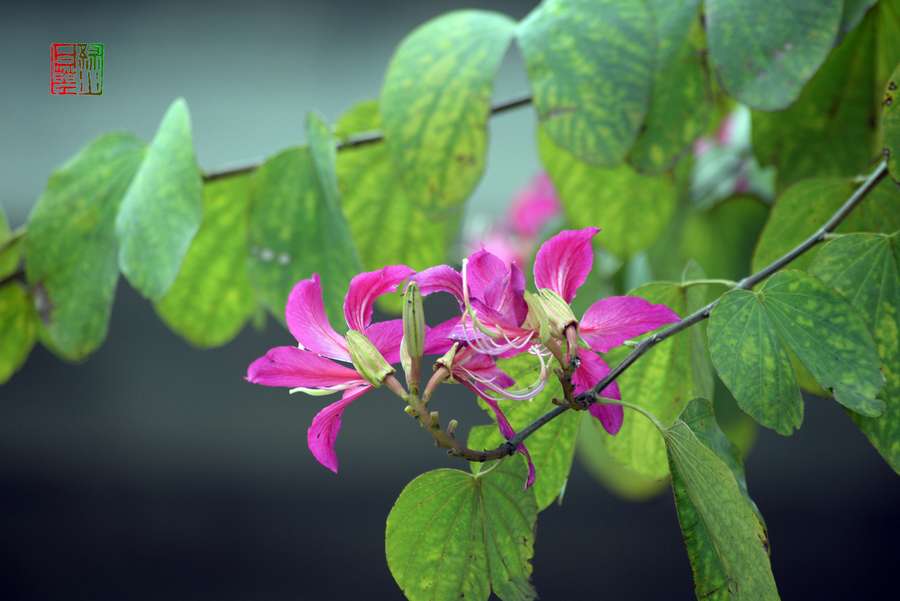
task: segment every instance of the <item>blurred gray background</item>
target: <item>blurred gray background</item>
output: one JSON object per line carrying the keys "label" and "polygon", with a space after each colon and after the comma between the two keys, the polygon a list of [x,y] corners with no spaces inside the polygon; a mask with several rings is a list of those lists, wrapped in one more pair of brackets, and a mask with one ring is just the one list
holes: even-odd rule
{"label": "blurred gray background", "polygon": [[[382,394],[368,395],[346,412],[339,444],[342,471],[338,478],[315,463],[304,444],[307,424],[324,401],[249,385],[241,380],[247,364],[271,346],[291,341],[273,322],[263,333],[248,330],[224,349],[200,352],[164,328],[149,304],[121,284],[106,345],[82,365],[67,365],[37,347],[24,369],[0,390],[0,599],[124,599],[308,600],[401,598],[384,562],[383,528],[391,504],[406,483],[424,470],[453,464],[404,416],[397,400]],[[207,170],[258,159],[301,141],[305,110],[316,109],[332,120],[356,101],[375,97],[394,45],[417,24],[446,10],[476,5],[520,18],[532,8],[529,2],[339,2],[222,2],[206,6],[177,2],[6,4],[0,24],[0,52],[7,89],[0,99],[0,199],[15,226],[24,221],[51,171],[101,132],[125,128],[149,140],[171,99],[184,95],[191,108],[198,159]],[[763,431],[747,463],[750,487],[769,524],[776,575],[785,599],[868,599],[893,584],[898,555],[900,488],[894,475],[835,404],[812,399],[802,431],[788,439]],[[575,466],[564,505],[542,513],[536,538],[535,582],[544,599],[692,599],[690,571],[668,492],[645,504],[620,501]],[[471,214],[497,212],[537,169],[532,113],[528,109],[492,119],[488,172],[472,200]],[[48,94],[48,48],[51,41],[101,41],[107,46],[103,97],[53,97]],[[520,61],[513,51],[497,79],[496,99],[514,97],[528,89]],[[485,419],[459,391],[437,401],[443,415],[461,418],[464,427]],[[448,307],[430,306],[433,316]]]}

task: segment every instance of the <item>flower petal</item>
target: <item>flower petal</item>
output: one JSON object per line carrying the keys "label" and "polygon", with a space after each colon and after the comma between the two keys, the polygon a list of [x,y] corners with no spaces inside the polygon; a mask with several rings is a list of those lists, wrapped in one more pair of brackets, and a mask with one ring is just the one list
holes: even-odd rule
{"label": "flower petal", "polygon": [[318,462],[336,474],[338,471],[338,459],[334,448],[342,423],[342,416],[344,409],[360,396],[372,389],[370,385],[362,385],[345,391],[341,399],[324,407],[313,419],[308,431],[308,447],[311,452]]}
{"label": "flower petal", "polygon": [[[499,429],[504,437],[508,440],[512,438],[516,434],[508,420],[496,401],[486,394],[478,386],[471,386],[470,388],[479,395],[492,410],[495,415]],[[516,447],[517,452],[521,454],[525,457],[528,467],[528,475],[523,488],[526,489],[533,485],[535,480],[536,474],[535,467],[527,447],[522,443]]]}
{"label": "flower petal", "polygon": [[533,178],[527,188],[523,190],[513,202],[510,211],[510,222],[513,230],[521,236],[528,238],[534,238],[538,236],[546,224],[560,213],[560,206],[553,186],[546,173],[540,173]]}
{"label": "flower petal", "polygon": [[402,319],[396,319],[387,321],[374,323],[367,327],[365,331],[366,337],[370,340],[383,356],[388,363],[398,363],[400,360],[399,351],[403,335],[403,330]]}
{"label": "flower petal", "polygon": [[427,269],[416,274],[412,279],[418,284],[420,292],[423,297],[438,292],[447,292],[454,296],[462,308],[463,300],[462,278],[460,273],[454,269],[446,265],[439,265]]}
{"label": "flower petal", "polygon": [[[578,395],[592,388],[609,373],[610,369],[603,359],[594,353],[586,349],[579,349],[578,354],[580,365],[573,374],[574,393]],[[624,413],[621,405],[596,402],[589,407],[589,412],[600,421],[606,431],[612,435],[618,434],[623,422]],[[616,382],[612,382],[600,393],[604,397],[614,399],[621,399],[621,395]]]}
{"label": "flower petal", "polygon": [[588,308],[579,324],[579,333],[592,349],[598,352],[606,352],[628,340],[658,328],[666,324],[679,321],[679,316],[667,306],[660,304],[653,304],[643,298],[631,296],[614,296],[599,300]]}
{"label": "flower petal", "polygon": [[289,295],[285,310],[286,319],[289,330],[302,347],[312,352],[336,359],[349,361],[350,357],[344,338],[335,332],[329,322],[324,308],[322,290],[318,274],[313,274],[311,278],[299,281],[294,287]]}
{"label": "flower petal", "polygon": [[313,352],[289,346],[271,348],[266,354],[253,362],[248,368],[246,379],[253,383],[267,386],[297,388],[329,388],[362,382],[362,378],[355,370],[318,355]]}
{"label": "flower petal", "polygon": [[[484,305],[495,311],[498,317],[494,320],[506,326],[518,326],[524,321],[528,311],[528,307],[524,297],[525,279],[521,270],[516,264],[512,264],[503,276],[496,275],[494,280],[484,289],[482,300]],[[478,302],[478,296],[472,302],[474,307]]]}
{"label": "flower petal", "polygon": [[423,355],[427,355],[444,354],[450,349],[455,341],[449,336],[459,322],[460,318],[452,318],[433,327],[426,327],[426,332]]}
{"label": "flower petal", "polygon": [[579,230],[565,230],[547,240],[537,252],[534,268],[534,278],[537,288],[547,288],[559,294],[566,302],[570,302],[575,296],[578,289],[584,282],[591,271],[593,264],[593,252],[590,241],[600,230],[594,226]]}
{"label": "flower petal", "polygon": [[494,384],[502,388],[508,388],[514,385],[515,381],[498,367],[495,361],[491,356],[477,352],[470,348],[466,348],[459,351],[454,362],[454,375],[458,376],[462,379],[466,379],[466,371],[474,374],[484,380],[489,380]]}
{"label": "flower petal", "polygon": [[470,298],[485,300],[487,289],[509,272],[509,268],[503,260],[486,250],[482,249],[470,255],[467,260],[466,277]]}
{"label": "flower petal", "polygon": [[375,271],[361,273],[353,277],[348,287],[344,302],[344,314],[349,328],[364,332],[371,322],[375,300],[383,294],[395,291],[400,284],[415,273],[412,269],[405,265],[391,265]]}

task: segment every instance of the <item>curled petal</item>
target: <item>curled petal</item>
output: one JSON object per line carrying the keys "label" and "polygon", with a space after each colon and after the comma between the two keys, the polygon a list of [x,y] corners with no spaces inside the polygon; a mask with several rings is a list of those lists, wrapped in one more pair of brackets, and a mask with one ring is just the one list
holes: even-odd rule
{"label": "curled petal", "polygon": [[[609,366],[598,355],[586,349],[579,349],[578,354],[580,365],[573,374],[572,380],[575,394],[580,394],[592,388],[610,372]],[[608,433],[615,435],[621,428],[623,421],[623,409],[621,405],[594,402],[589,408],[589,413],[599,420]],[[616,382],[612,382],[600,393],[603,397],[614,399],[621,399],[621,395]]]}
{"label": "curled petal", "polygon": [[299,281],[292,290],[288,298],[285,311],[286,320],[289,330],[302,347],[314,353],[349,362],[350,358],[344,338],[335,332],[329,322],[324,308],[322,290],[318,274],[313,274],[311,278]]}
{"label": "curled petal", "polygon": [[[494,412],[499,429],[504,437],[508,440],[512,438],[516,434],[508,420],[497,402],[486,394],[479,388],[473,386],[469,387],[483,399]],[[516,447],[517,452],[521,454],[525,457],[528,467],[528,475],[523,488],[526,489],[533,485],[535,480],[536,474],[535,467],[527,447],[522,443]]]}
{"label": "curled petal", "polygon": [[667,306],[660,304],[653,304],[643,298],[630,296],[614,296],[599,300],[588,308],[579,324],[579,333],[592,349],[598,352],[606,352],[628,340],[649,332],[667,324],[679,321],[679,316]]}
{"label": "curled petal", "polygon": [[534,268],[534,278],[537,288],[546,288],[554,291],[567,302],[571,302],[591,271],[593,264],[593,251],[591,247],[591,240],[600,230],[594,226],[578,230],[565,230],[547,240],[537,252]]}
{"label": "curled petal", "polygon": [[495,319],[498,323],[508,326],[518,326],[524,321],[528,311],[528,307],[524,297],[525,279],[521,269],[515,264],[511,264],[506,274],[502,276],[495,276],[495,280],[485,288],[481,302],[477,296],[471,300],[474,307],[479,301],[494,311],[499,316]]}
{"label": "curled petal", "polygon": [[362,385],[345,391],[341,399],[324,407],[313,419],[308,431],[308,447],[311,452],[318,462],[336,474],[338,471],[338,459],[334,447],[341,427],[343,411],[356,399],[372,389],[367,385]]}
{"label": "curled petal", "polygon": [[309,351],[288,346],[271,348],[264,356],[254,361],[248,368],[246,379],[252,383],[277,387],[300,388],[336,389],[355,385],[363,380],[355,370]]}
{"label": "curled petal", "polygon": [[469,297],[485,300],[488,289],[498,280],[509,273],[509,268],[503,260],[486,250],[482,249],[470,255],[467,260],[467,281]]}
{"label": "curled petal", "polygon": [[365,335],[379,351],[388,363],[394,364],[400,361],[399,351],[401,342],[403,337],[403,326],[401,318],[387,321],[374,323],[367,327],[365,331]]}
{"label": "curled petal", "polygon": [[383,294],[396,291],[399,284],[414,274],[414,270],[405,265],[391,265],[375,271],[359,273],[351,280],[344,302],[344,314],[349,328],[362,332],[371,324],[375,300]]}
{"label": "curled petal", "polygon": [[454,269],[446,265],[439,265],[427,269],[416,274],[413,278],[419,286],[420,293],[425,296],[438,292],[447,292],[454,296],[462,307],[463,299],[462,278],[460,273]]}

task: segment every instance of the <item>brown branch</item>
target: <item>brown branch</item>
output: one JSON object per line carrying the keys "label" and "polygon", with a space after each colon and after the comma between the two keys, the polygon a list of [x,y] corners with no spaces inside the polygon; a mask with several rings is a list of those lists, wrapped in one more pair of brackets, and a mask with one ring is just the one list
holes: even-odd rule
{"label": "brown branch", "polygon": [[[380,143],[384,140],[383,134],[377,131],[338,141],[336,149],[340,151]],[[252,172],[258,168],[261,163],[254,163],[222,170],[208,172],[203,175],[203,181],[209,182]],[[532,96],[526,95],[499,103],[491,107],[490,114],[491,116],[514,110],[531,104]]]}

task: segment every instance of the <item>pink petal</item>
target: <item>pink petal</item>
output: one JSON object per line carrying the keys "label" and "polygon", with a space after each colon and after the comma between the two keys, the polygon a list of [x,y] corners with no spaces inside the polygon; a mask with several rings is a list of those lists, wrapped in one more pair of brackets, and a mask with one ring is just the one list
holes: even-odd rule
{"label": "pink petal", "polygon": [[[498,367],[495,361],[491,356],[479,353],[470,348],[465,348],[458,352],[454,362],[454,374],[462,380],[470,379],[463,369],[483,379],[488,380],[502,388],[508,388],[514,385],[515,381]],[[472,384],[478,384],[474,380]]]}
{"label": "pink petal", "polygon": [[341,427],[343,410],[356,399],[370,390],[372,386],[362,385],[345,391],[341,399],[324,407],[313,419],[308,431],[308,448],[319,463],[334,472],[338,473],[338,460],[335,450],[336,439]]}
{"label": "pink petal", "polygon": [[566,230],[547,240],[538,251],[535,261],[534,270],[535,285],[539,288],[547,288],[559,294],[566,302],[570,302],[591,271],[593,263],[593,252],[590,241],[600,230],[594,226],[579,230]]}
{"label": "pink petal", "polygon": [[449,337],[451,333],[459,322],[459,318],[452,318],[433,327],[426,327],[426,334],[423,354],[428,355],[444,354],[451,348],[455,340]]}
{"label": "pink petal", "polygon": [[279,387],[330,388],[364,381],[355,370],[318,355],[312,352],[294,347],[283,346],[270,349],[265,355],[251,363],[247,372],[247,380],[256,384]]}
{"label": "pink petal", "polygon": [[510,211],[510,220],[513,230],[518,234],[524,237],[531,238],[537,237],[546,224],[560,213],[560,205],[557,199],[556,193],[550,180],[546,173],[540,173],[532,179],[530,185],[513,201]]}
{"label": "pink petal", "polygon": [[452,294],[462,306],[463,300],[462,278],[460,273],[454,269],[446,265],[439,265],[427,269],[416,274],[413,278],[419,287],[420,292],[424,297],[437,292],[446,292]]}
{"label": "pink petal", "polygon": [[468,290],[470,297],[485,300],[485,293],[492,284],[509,272],[509,268],[503,260],[486,250],[482,249],[468,256],[467,279]]}
{"label": "pink petal", "polygon": [[524,298],[525,280],[524,275],[519,267],[515,264],[511,264],[505,275],[495,276],[495,280],[485,288],[482,301],[501,316],[498,322],[508,326],[518,326],[524,321],[528,310],[527,304]]}
{"label": "pink petal", "polygon": [[[598,355],[586,349],[579,349],[578,354],[581,364],[573,375],[574,393],[578,395],[592,388],[610,372],[609,366]],[[608,433],[615,435],[621,428],[624,416],[622,405],[595,402],[589,408],[589,413],[599,420]],[[616,382],[612,382],[600,393],[604,397],[614,399],[621,399],[621,395]]]}
{"label": "pink petal", "polygon": [[588,308],[579,324],[579,333],[592,349],[598,352],[606,352],[626,341],[670,323],[679,322],[679,316],[667,306],[660,304],[653,304],[643,298],[630,296],[614,296],[599,300]]}
{"label": "pink petal", "polygon": [[374,323],[366,328],[365,334],[374,345],[381,353],[388,363],[398,363],[400,360],[399,352],[403,334],[402,318],[388,321]]}
{"label": "pink petal", "polygon": [[414,274],[414,270],[404,265],[391,265],[375,271],[359,273],[351,280],[344,302],[344,313],[349,328],[362,332],[371,322],[375,300],[383,294],[396,291],[399,284]]}
{"label": "pink petal", "polygon": [[[469,387],[479,395],[492,410],[494,412],[499,429],[504,437],[508,440],[512,438],[516,434],[505,415],[496,401],[484,393],[480,388],[471,386]],[[536,475],[535,467],[527,447],[522,443],[516,447],[517,452],[523,455],[527,461],[528,469],[528,475],[523,489],[526,489],[533,485]]]}
{"label": "pink petal", "polygon": [[472,253],[476,252],[480,249],[484,249],[495,255],[508,264],[517,263],[522,263],[528,259],[528,247],[520,241],[516,240],[506,232],[494,230],[485,235],[483,239],[475,243],[468,245]]}
{"label": "pink petal", "polygon": [[297,341],[306,349],[312,352],[336,359],[349,361],[350,357],[343,337],[336,333],[330,324],[324,308],[322,290],[318,274],[313,274],[311,278],[299,281],[294,287],[289,295],[285,310],[286,320],[290,331]]}

